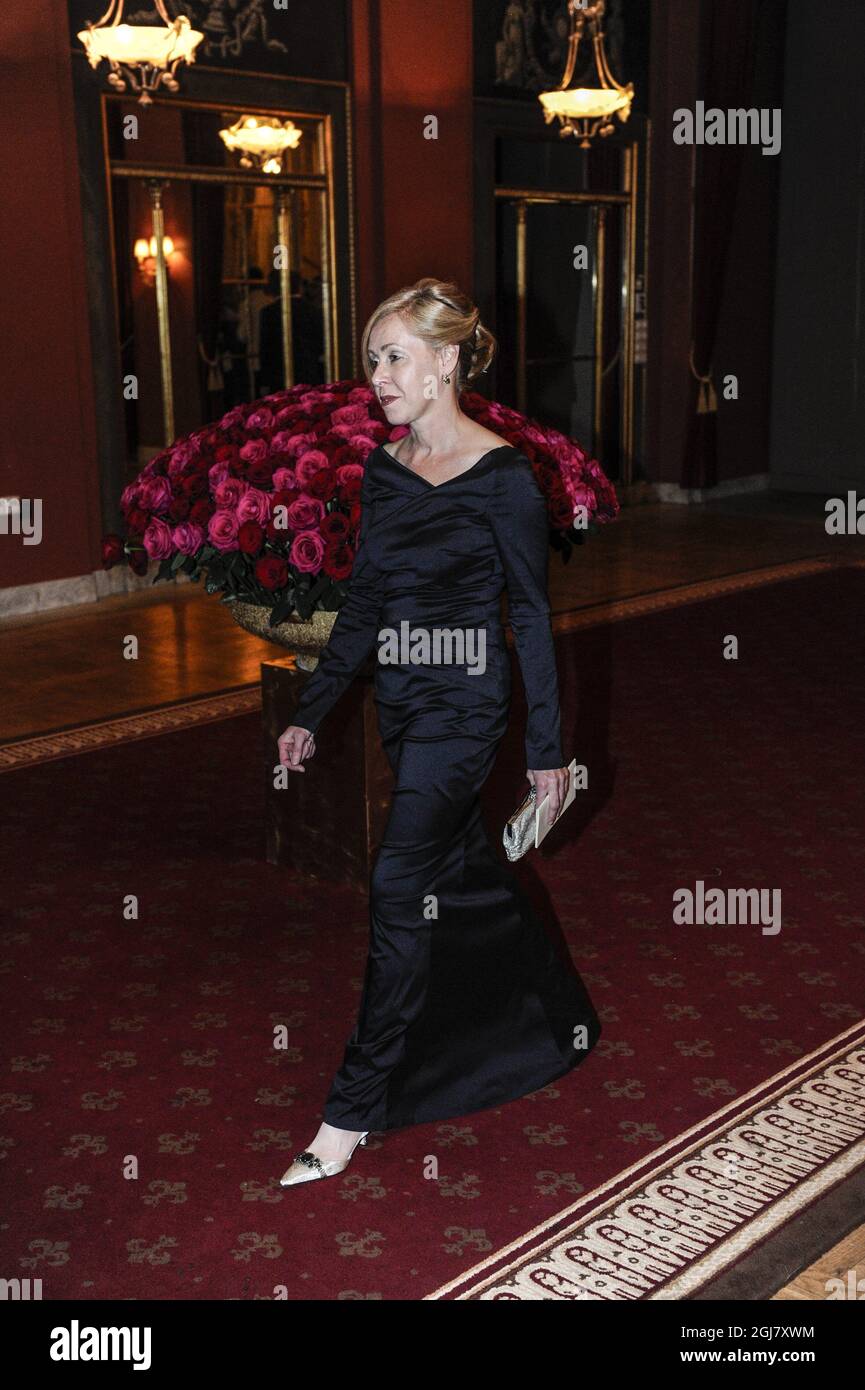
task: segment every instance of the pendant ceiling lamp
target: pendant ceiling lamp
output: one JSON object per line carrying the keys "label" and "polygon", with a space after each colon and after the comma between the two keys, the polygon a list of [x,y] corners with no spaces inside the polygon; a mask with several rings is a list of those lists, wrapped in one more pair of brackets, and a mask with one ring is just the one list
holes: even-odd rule
{"label": "pendant ceiling lamp", "polygon": [[76,35],[85,48],[91,67],[97,68],[103,59],[109,63],[108,83],[118,92],[125,92],[128,87],[139,95],[139,104],[151,105],[151,94],[161,86],[172,92],[180,90],[174,73],[180,64],[194,62],[195,50],[204,37],[203,32],[194,30],[188,17],[182,16],[170,21],[163,0],[152,0],[162,24],[153,25],[129,24],[122,21],[126,0],[111,0],[108,10],[95,24],[90,23]]}
{"label": "pendant ceiling lamp", "polygon": [[[613,118],[616,114],[622,123],[629,118],[634,92],[633,85],[621,86],[613,77],[607,61],[602,24],[606,1],[569,0],[568,7],[570,23],[569,44],[565,71],[559,88],[538,95],[544,110],[544,120],[548,124],[555,119],[560,120],[560,136],[572,135],[580,139],[581,148],[588,149],[595,135],[607,136],[614,131]],[[592,61],[598,85],[571,87],[579,49],[584,39],[592,45]]]}
{"label": "pendant ceiling lamp", "polygon": [[291,120],[265,116],[243,115],[231,126],[220,130],[219,135],[228,149],[238,153],[240,165],[245,168],[255,168],[266,174],[280,174],[282,170],[282,160],[286,150],[296,148],[303,133]]}

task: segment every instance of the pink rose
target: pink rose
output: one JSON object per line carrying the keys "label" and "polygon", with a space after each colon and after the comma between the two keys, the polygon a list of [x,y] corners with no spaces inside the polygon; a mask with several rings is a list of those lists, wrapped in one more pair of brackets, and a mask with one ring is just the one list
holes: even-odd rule
{"label": "pink rose", "polygon": [[219,422],[219,428],[225,431],[229,431],[239,426],[242,427],[244,422],[243,411],[242,407],[237,406],[227,413]]}
{"label": "pink rose", "polygon": [[269,407],[262,406],[248,414],[246,421],[246,426],[248,430],[269,430],[273,422],[273,413]]}
{"label": "pink rose", "polygon": [[183,471],[187,465],[198,457],[198,443],[190,440],[184,440],[173,447],[168,467],[168,475],[173,478]]}
{"label": "pink rose", "polygon": [[124,514],[133,506],[137,504],[137,499],[139,484],[138,479],[125,487],[121,493],[120,502],[121,509]]}
{"label": "pink rose", "polygon": [[289,554],[290,563],[303,573],[309,573],[320,570],[325,551],[325,543],[320,533],[316,531],[305,530],[300,532],[294,537]]}
{"label": "pink rose", "polygon": [[324,408],[324,413],[329,413],[329,406],[337,400],[336,392],[332,389],[328,390],[320,387],[307,391],[299,397],[298,403],[304,411],[314,410],[318,411]]}
{"label": "pink rose", "polygon": [[153,560],[161,560],[170,556],[173,551],[172,529],[159,519],[153,519],[145,529],[143,537],[144,548],[149,558]]}
{"label": "pink rose", "polygon": [[305,487],[314,474],[328,467],[329,463],[328,457],[322,451],[313,449],[305,451],[298,459],[295,466],[298,486]]}
{"label": "pink rose", "polygon": [[237,504],[236,513],[240,524],[251,521],[264,526],[270,518],[270,499],[263,491],[249,486]]}
{"label": "pink rose", "polygon": [[185,522],[176,526],[172,533],[173,547],[182,554],[188,556],[195,555],[204,543],[205,535],[202,527],[194,523]]}
{"label": "pink rose", "polygon": [[342,406],[333,411],[331,418],[332,428],[341,433],[345,428],[350,432],[363,432],[364,427],[370,424],[369,410],[362,403],[357,403]]}
{"label": "pink rose", "polygon": [[376,445],[376,440],[366,433],[357,433],[350,436],[347,441],[350,447],[365,457]]}
{"label": "pink rose", "polygon": [[208,538],[215,548],[220,551],[226,551],[236,548],[239,524],[233,511],[225,509],[215,511],[208,524]]}
{"label": "pink rose", "polygon": [[314,528],[318,526],[325,512],[325,504],[319,499],[310,497],[304,494],[291,503],[286,510],[286,519],[288,528],[297,531]]}
{"label": "pink rose", "polygon": [[246,442],[240,449],[240,458],[249,463],[263,461],[268,454],[268,445],[266,441],[262,439],[254,439]]}
{"label": "pink rose", "polygon": [[210,490],[215,492],[219,485],[231,477],[230,468],[228,462],[222,461],[212,465],[208,471],[208,477]]}
{"label": "pink rose", "polygon": [[295,467],[298,456],[316,445],[318,441],[317,435],[312,432],[297,432],[289,435],[283,452],[287,453],[292,458]]}
{"label": "pink rose", "polygon": [[248,483],[241,479],[228,477],[214,489],[214,496],[218,508],[229,510],[237,508],[241,498],[249,487]]}
{"label": "pink rose", "polygon": [[273,483],[274,491],[282,491],[296,488],[298,484],[295,470],[286,466],[274,470],[273,479]]}
{"label": "pink rose", "polygon": [[336,470],[336,475],[338,484],[343,485],[354,480],[362,480],[365,471],[362,465],[355,463],[340,465]]}
{"label": "pink rose", "polygon": [[580,483],[568,487],[569,496],[575,510],[579,507],[584,506],[590,514],[593,509],[594,503],[594,497],[592,491],[584,484]]}
{"label": "pink rose", "polygon": [[151,477],[140,482],[138,492],[138,505],[149,511],[154,512],[167,509],[172,499],[172,489],[169,480],[164,477]]}

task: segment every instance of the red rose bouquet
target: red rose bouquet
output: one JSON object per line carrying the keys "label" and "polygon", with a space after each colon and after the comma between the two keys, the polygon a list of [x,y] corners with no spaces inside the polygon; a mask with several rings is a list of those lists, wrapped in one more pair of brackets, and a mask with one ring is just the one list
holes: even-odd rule
{"label": "red rose bouquet", "polygon": [[[103,566],[109,568],[125,559],[136,574],[146,574],[151,561],[159,562],[154,583],[182,572],[197,582],[204,574],[207,592],[222,592],[225,603],[240,601],[269,607],[272,627],[296,615],[305,620],[317,609],[336,612],[347,595],[360,522],[360,491],[366,458],[375,446],[406,433],[404,426],[392,431],[370,387],[351,379],[316,387],[301,385],[229,411],[220,421],[185,436],[153,458],[120,497],[126,535],[110,534],[103,539]],[[549,507],[551,543],[568,560],[572,546],[618,514],[619,506],[613,487],[600,468],[572,440],[476,393],[466,392],[459,399],[464,412],[518,448],[529,458]]]}

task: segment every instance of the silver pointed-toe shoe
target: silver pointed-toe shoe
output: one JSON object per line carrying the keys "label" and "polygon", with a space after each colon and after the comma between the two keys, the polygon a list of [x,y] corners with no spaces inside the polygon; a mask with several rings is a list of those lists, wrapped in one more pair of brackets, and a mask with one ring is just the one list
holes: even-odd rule
{"label": "silver pointed-toe shoe", "polygon": [[295,1156],[290,1167],[280,1180],[280,1185],[284,1187],[337,1175],[348,1167],[355,1150],[358,1146],[366,1146],[368,1132],[364,1132],[355,1143],[347,1159],[323,1161],[310,1151],[303,1151]]}

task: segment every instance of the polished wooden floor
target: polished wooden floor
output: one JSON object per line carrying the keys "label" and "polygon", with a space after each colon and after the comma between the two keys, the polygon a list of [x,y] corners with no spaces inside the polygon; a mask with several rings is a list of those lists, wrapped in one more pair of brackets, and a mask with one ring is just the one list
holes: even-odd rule
{"label": "polished wooden floor", "polygon": [[[67,728],[258,682],[260,663],[279,650],[245,633],[233,622],[227,607],[195,585],[159,584],[145,591],[108,598],[96,603],[0,620],[0,675],[1,741]],[[824,531],[822,498],[756,494],[697,507],[653,504],[624,508],[618,520],[574,550],[568,565],[551,553],[549,584],[552,611],[559,616],[607,603],[800,559],[847,554],[865,557],[865,537],[828,537]],[[124,640],[132,634],[138,639],[138,660],[124,659]]]}
{"label": "polished wooden floor", "polygon": [[[72,727],[258,682],[260,661],[271,658],[278,649],[243,632],[232,620],[226,607],[194,585],[159,585],[134,595],[113,597],[91,605],[54,609],[39,615],[0,620],[0,706],[3,712],[0,742]],[[619,520],[575,550],[567,567],[553,554],[550,563],[550,596],[553,613],[559,616],[700,581],[751,572],[790,561],[841,556],[865,560],[865,537],[828,537],[825,532],[823,501],[820,497],[761,493],[691,507],[651,503],[624,509]],[[823,1300],[828,1279],[865,1274],[865,1229],[863,1225],[775,1294],[776,1300]],[[138,637],[138,660],[124,660],[124,641],[130,634]]]}
{"label": "polished wooden floor", "polygon": [[[845,1287],[849,1286],[849,1272],[854,1270],[857,1281],[865,1279],[865,1224],[852,1232],[817,1261],[799,1274],[773,1296],[773,1301],[823,1301],[827,1299],[827,1285],[830,1280],[841,1280]],[[860,1291],[858,1298],[863,1297]]]}

